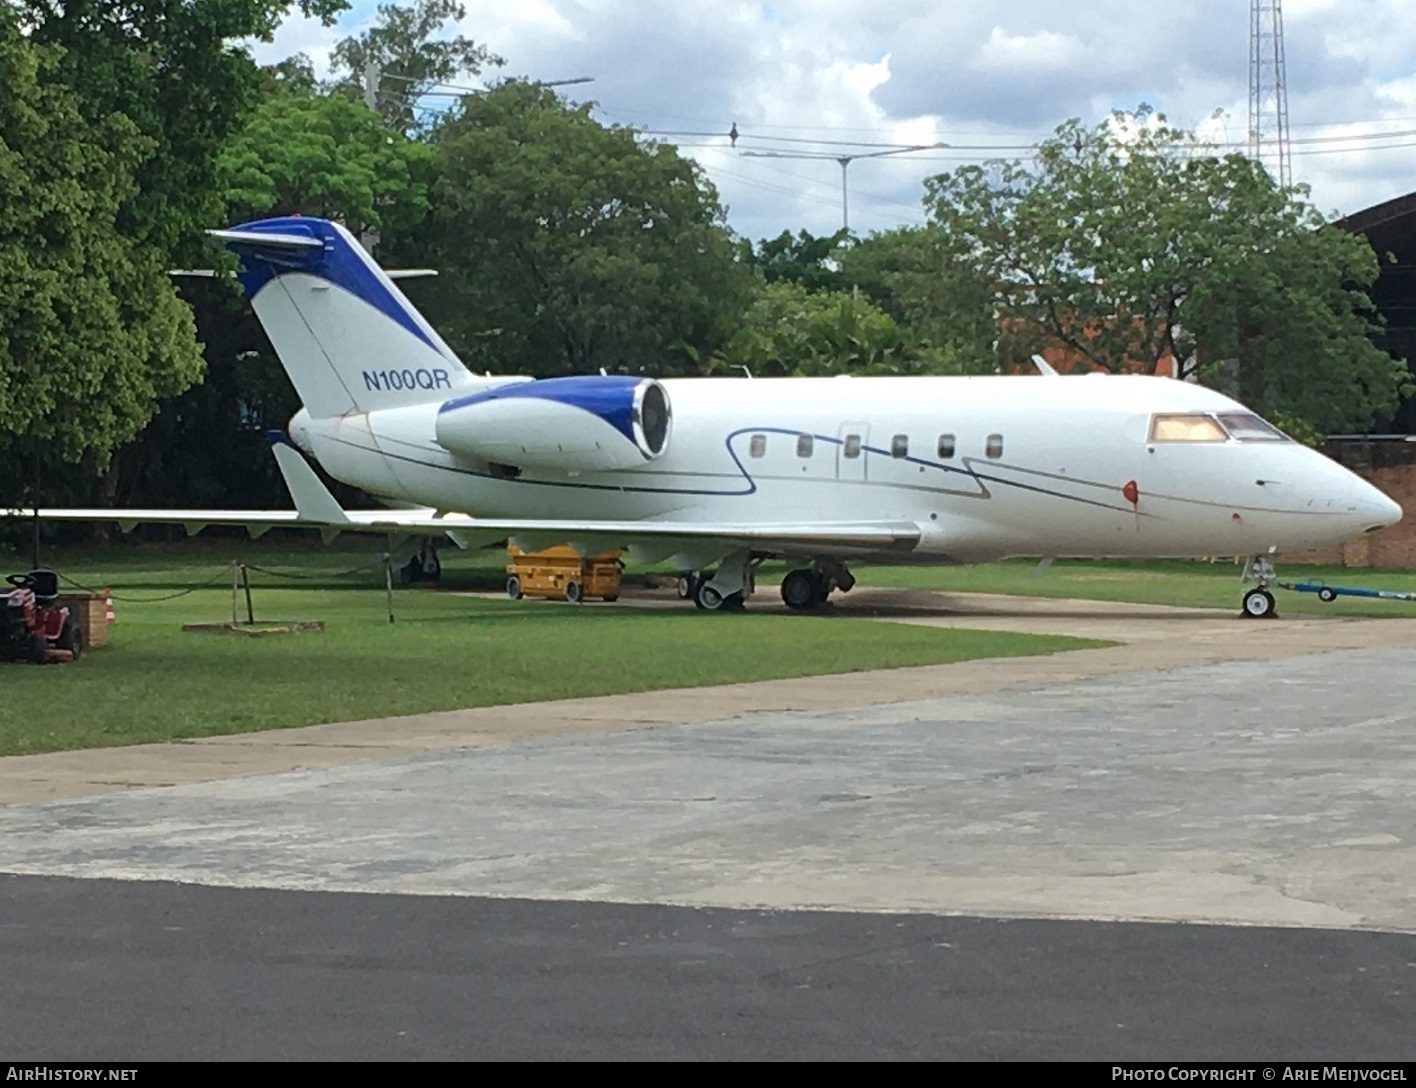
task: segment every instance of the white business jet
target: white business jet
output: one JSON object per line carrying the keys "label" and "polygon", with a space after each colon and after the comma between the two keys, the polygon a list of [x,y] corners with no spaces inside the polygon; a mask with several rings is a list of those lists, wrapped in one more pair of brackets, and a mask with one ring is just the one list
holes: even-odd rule
{"label": "white business jet", "polygon": [[[1143,376],[1043,376],[667,379],[607,374],[546,379],[472,374],[344,227],[316,218],[291,217],[254,222],[214,233],[241,257],[239,277],[303,404],[275,451],[296,503],[296,511],[40,510],[40,516],[202,525],[234,522],[256,533],[274,525],[411,534],[444,534],[465,548],[509,539],[528,551],[565,542],[586,552],[622,545],[637,562],[672,560],[680,570],[702,571],[685,590],[705,610],[740,608],[753,591],[755,565],[768,556],[796,561],[780,590],[789,607],[811,610],[854,584],[847,561],[969,563],[1004,557],[1246,557],[1245,615],[1271,616],[1274,556],[1340,542],[1397,523],[1402,509],[1381,492],[1326,457],[1291,440],[1233,400],[1195,384]],[[304,457],[395,509],[341,510]]]}

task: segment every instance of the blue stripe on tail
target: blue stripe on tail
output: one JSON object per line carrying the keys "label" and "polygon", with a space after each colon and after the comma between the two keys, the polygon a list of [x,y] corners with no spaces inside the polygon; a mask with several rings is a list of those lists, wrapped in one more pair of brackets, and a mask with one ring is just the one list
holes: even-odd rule
{"label": "blue stripe on tail", "polygon": [[248,299],[253,297],[273,279],[287,272],[301,272],[322,278],[353,294],[402,326],[440,354],[444,354],[444,347],[430,338],[421,321],[400,298],[395,297],[375,273],[367,256],[350,245],[329,222],[321,219],[295,216],[268,219],[242,224],[231,229],[249,232],[312,237],[323,241],[323,249],[301,249],[236,242],[225,243],[240,257],[239,280]]}

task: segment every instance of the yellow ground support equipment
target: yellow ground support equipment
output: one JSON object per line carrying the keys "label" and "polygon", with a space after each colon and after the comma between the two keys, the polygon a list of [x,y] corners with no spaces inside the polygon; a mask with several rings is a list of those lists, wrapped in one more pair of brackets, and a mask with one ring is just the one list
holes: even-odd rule
{"label": "yellow ground support equipment", "polygon": [[511,598],[534,597],[578,602],[594,596],[612,602],[618,598],[621,576],[621,552],[618,548],[582,558],[572,547],[560,546],[533,552],[525,552],[513,545],[508,545],[507,592]]}

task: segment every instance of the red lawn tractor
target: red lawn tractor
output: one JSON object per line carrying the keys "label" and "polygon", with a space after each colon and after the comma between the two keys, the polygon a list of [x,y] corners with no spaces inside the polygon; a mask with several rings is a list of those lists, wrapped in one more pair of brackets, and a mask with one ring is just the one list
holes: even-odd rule
{"label": "red lawn tractor", "polygon": [[67,607],[57,605],[58,577],[55,571],[41,569],[22,574],[7,575],[6,582],[13,588],[0,594],[0,656],[28,660],[36,664],[75,661],[82,651],[82,633],[78,622]]}

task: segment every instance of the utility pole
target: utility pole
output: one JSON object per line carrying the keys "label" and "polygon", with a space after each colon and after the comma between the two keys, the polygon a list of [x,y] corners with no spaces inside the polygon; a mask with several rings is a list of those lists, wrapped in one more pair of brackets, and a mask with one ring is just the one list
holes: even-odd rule
{"label": "utility pole", "polygon": [[874,158],[932,150],[947,149],[950,145],[943,143],[936,143],[931,145],[917,145],[905,146],[879,151],[842,155],[825,152],[815,153],[811,152],[789,153],[769,151],[745,151],[741,153],[744,157],[761,157],[787,159],[816,160],[830,159],[841,165],[842,177],[842,230],[849,230],[848,177],[848,169],[851,163],[859,159]]}
{"label": "utility pole", "polygon": [[378,111],[378,95],[381,77],[381,64],[376,60],[371,59],[364,65],[363,76],[363,84],[364,100],[368,108],[376,112]]}
{"label": "utility pole", "polygon": [[[363,72],[363,90],[365,103],[370,110],[378,114],[378,98],[381,79],[381,65],[377,60],[371,59],[366,62]],[[366,252],[372,255],[380,239],[379,231],[373,227],[369,227],[360,233],[359,240]]]}
{"label": "utility pole", "polygon": [[1249,88],[1249,157],[1267,167],[1282,188],[1292,185],[1291,158],[1281,0],[1251,0]]}

